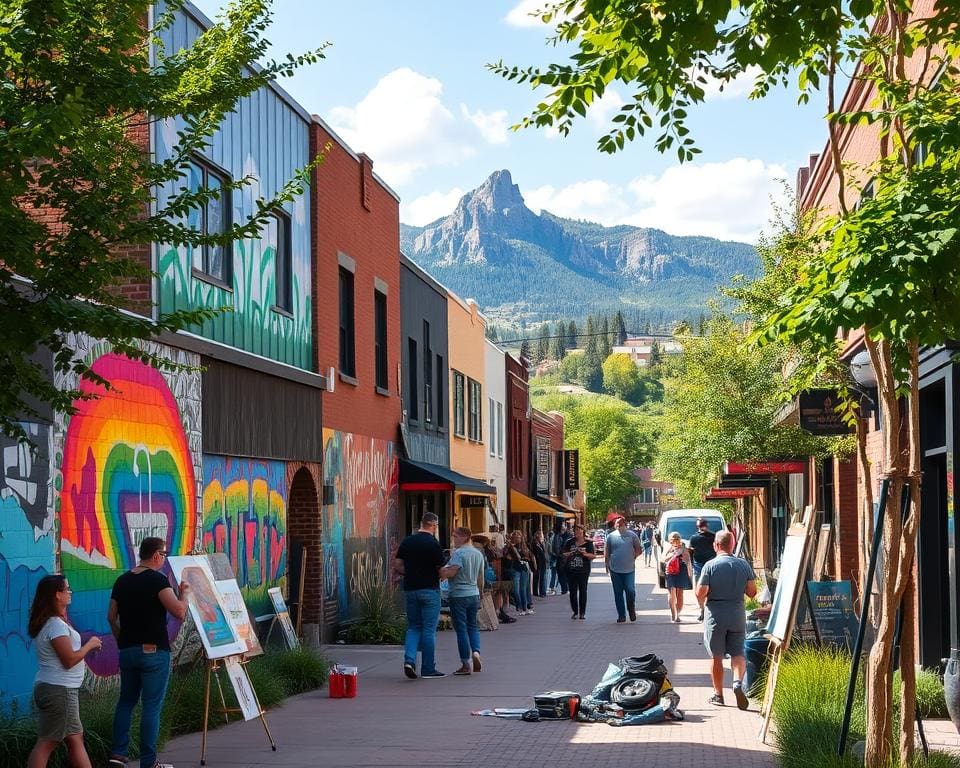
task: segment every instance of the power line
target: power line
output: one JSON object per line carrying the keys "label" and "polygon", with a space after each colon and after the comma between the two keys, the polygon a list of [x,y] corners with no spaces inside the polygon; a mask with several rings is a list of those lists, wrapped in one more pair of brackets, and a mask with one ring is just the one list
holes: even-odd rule
{"label": "power line", "polygon": [[[544,340],[554,340],[560,338],[566,339],[573,338],[588,338],[600,336],[614,336],[619,333],[616,331],[610,331],[606,332],[601,331],[590,334],[584,333],[558,335],[527,337],[508,340],[493,340],[500,344],[516,344],[526,342],[532,342]],[[647,338],[673,340],[674,334],[658,333],[634,333],[632,338]],[[632,333],[627,330],[628,337]]]}

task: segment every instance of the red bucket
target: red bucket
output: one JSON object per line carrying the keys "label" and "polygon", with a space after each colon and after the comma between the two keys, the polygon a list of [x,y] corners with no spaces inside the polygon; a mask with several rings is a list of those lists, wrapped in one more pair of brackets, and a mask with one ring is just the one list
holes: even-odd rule
{"label": "red bucket", "polygon": [[355,698],[357,694],[357,678],[358,676],[356,667],[336,667],[330,670],[328,686],[330,698]]}

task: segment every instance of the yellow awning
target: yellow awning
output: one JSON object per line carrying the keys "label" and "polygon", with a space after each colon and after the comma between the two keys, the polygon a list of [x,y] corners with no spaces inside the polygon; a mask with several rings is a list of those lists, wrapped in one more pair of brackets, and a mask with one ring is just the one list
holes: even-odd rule
{"label": "yellow awning", "polygon": [[532,514],[553,517],[557,516],[556,510],[545,504],[515,490],[510,489],[510,512],[514,514]]}

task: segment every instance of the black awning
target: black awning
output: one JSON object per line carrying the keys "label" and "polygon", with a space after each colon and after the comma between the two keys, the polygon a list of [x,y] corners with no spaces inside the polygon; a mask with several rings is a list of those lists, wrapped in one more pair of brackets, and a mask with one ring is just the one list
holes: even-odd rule
{"label": "black awning", "polygon": [[536,494],[534,498],[561,513],[568,514],[576,514],[577,510],[562,503],[551,497]]}
{"label": "black awning", "polygon": [[441,490],[451,491],[456,490],[479,494],[496,495],[496,488],[481,480],[463,475],[446,467],[438,465],[418,462],[406,459],[399,459],[400,490],[414,491]]}

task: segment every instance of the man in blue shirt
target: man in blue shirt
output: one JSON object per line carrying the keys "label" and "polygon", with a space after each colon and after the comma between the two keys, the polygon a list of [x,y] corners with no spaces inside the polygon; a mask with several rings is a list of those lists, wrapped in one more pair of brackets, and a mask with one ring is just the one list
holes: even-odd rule
{"label": "man in blue shirt", "polygon": [[449,599],[452,622],[456,633],[461,666],[453,675],[467,675],[481,670],[480,639],[477,615],[480,604],[482,577],[485,561],[483,554],[472,545],[470,528],[458,527],[453,532],[453,540],[456,548],[451,555],[447,565],[440,569],[440,577],[448,579],[450,588]]}
{"label": "man in blue shirt", "polygon": [[629,529],[623,516],[615,519],[615,529],[607,535],[605,545],[605,567],[611,578],[614,594],[615,604],[618,616],[617,623],[625,623],[628,612],[631,621],[636,621],[635,600],[635,560],[642,552],[642,545],[636,533]]}

